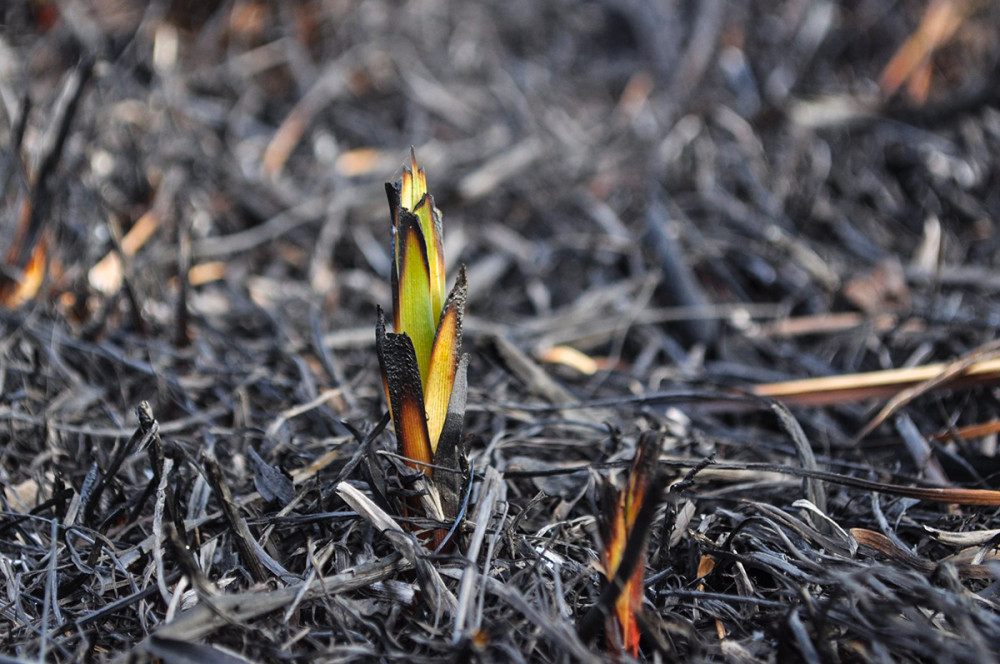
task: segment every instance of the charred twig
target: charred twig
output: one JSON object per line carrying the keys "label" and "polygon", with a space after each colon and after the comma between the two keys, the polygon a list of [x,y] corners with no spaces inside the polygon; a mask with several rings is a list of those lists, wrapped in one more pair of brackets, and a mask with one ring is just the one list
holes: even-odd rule
{"label": "charred twig", "polygon": [[232,493],[222,473],[215,456],[204,450],[201,455],[201,460],[206,472],[208,480],[214,492],[229,526],[242,562],[249,571],[252,578],[259,583],[266,581],[267,576],[262,565],[255,552],[253,544],[253,537],[246,523],[233,500]]}
{"label": "charred twig", "polygon": [[[304,597],[312,598],[321,594],[345,593],[352,590],[369,586],[409,567],[397,554],[389,557],[361,565],[332,576],[316,579],[309,586]],[[216,597],[216,608],[235,621],[246,621],[280,609],[296,599],[303,589],[297,585],[266,592],[248,592]],[[205,637],[228,622],[206,605],[198,605],[181,614],[171,622],[160,626],[154,634],[164,638],[192,641]],[[129,653],[123,653],[112,661],[123,663],[131,661]],[[140,651],[144,645],[140,644],[135,649]]]}
{"label": "charred twig", "polygon": [[[147,402],[142,402],[137,408],[137,414],[142,428],[152,432],[148,449],[152,473],[152,477],[133,506],[129,519],[131,521],[135,521],[149,497],[155,492],[160,483],[164,466],[164,455],[162,442],[159,435],[159,424],[153,417],[152,409]],[[172,500],[168,500],[168,506],[173,519],[177,519]]]}
{"label": "charred twig", "polygon": [[148,445],[158,434],[158,424],[153,418],[148,403],[144,402],[137,409],[139,420],[139,426],[127,442],[120,448],[107,469],[96,482],[92,491],[87,495],[82,512],[84,523],[91,523],[93,518],[93,512],[109,482],[114,478],[125,459],[137,449]]}

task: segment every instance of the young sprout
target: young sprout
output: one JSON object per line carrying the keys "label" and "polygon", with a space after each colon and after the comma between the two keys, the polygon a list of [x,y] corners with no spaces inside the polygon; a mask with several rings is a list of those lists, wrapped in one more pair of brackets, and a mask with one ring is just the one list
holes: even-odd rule
{"label": "young sprout", "polygon": [[[637,614],[641,610],[649,523],[655,505],[651,504],[643,510],[646,501],[658,502],[661,485],[656,479],[660,438],[654,431],[641,434],[625,487],[620,489],[612,485],[608,486],[603,496],[602,514],[599,520],[602,543],[601,560],[607,584],[621,583],[622,587],[607,621],[607,639],[609,650],[617,645],[634,658],[638,655],[640,635]],[[638,553],[626,578],[620,578],[619,567],[626,564],[626,551],[630,544],[633,549],[638,546]],[[645,519],[641,518],[640,512],[644,512]]]}
{"label": "young sprout", "polygon": [[393,333],[386,332],[384,317],[380,308],[376,333],[376,345],[384,387],[401,455],[407,459],[409,466],[424,473],[431,489],[437,492],[442,509],[441,517],[452,517],[456,514],[461,483],[461,439],[466,397],[466,376],[467,356],[461,353],[462,324],[467,288],[464,266],[460,267],[456,282],[446,298],[441,216],[427,190],[425,174],[419,167],[411,149],[411,166],[405,168],[400,183],[386,185],[392,223],[392,257]]}

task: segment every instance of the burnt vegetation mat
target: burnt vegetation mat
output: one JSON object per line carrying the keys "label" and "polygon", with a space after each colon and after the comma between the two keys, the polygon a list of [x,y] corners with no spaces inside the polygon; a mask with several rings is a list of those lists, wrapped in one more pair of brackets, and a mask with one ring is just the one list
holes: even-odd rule
{"label": "burnt vegetation mat", "polygon": [[[605,617],[615,600],[602,572],[601,523],[639,448],[651,450],[651,483],[629,539],[648,541],[645,559],[625,545],[622,565],[642,568],[639,662],[993,662],[1000,639],[1000,457],[997,452],[1000,201],[1000,7],[975,0],[601,1],[505,2],[39,0],[0,9],[0,662],[522,662],[629,661]],[[453,523],[432,523],[411,510],[420,483],[398,454],[375,351],[376,306],[391,311],[389,221],[383,183],[398,180],[413,145],[443,215],[449,278],[466,265],[468,384],[460,505]],[[436,550],[424,532],[449,534]]]}

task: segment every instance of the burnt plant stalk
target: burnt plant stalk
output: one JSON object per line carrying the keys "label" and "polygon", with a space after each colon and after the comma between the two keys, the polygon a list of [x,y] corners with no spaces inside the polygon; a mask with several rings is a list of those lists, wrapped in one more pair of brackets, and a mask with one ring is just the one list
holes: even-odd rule
{"label": "burnt plant stalk", "polygon": [[468,358],[462,351],[462,323],[467,290],[465,270],[463,265],[450,292],[446,292],[445,263],[443,253],[441,215],[427,189],[425,173],[419,167],[411,149],[411,164],[403,170],[401,181],[386,186],[392,224],[392,261],[393,331],[388,333],[384,315],[379,308],[376,332],[376,346],[386,396],[396,435],[399,453],[414,470],[424,473],[426,494],[423,502],[425,516],[446,520],[453,519],[457,513],[465,463],[461,442],[466,398],[466,370]]}

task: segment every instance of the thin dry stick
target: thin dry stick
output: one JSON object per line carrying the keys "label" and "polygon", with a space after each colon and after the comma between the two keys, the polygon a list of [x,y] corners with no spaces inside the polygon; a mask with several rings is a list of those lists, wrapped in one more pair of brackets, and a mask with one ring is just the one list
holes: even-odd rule
{"label": "thin dry stick", "polygon": [[[219,614],[225,614],[229,620],[245,622],[282,608],[294,600],[302,591],[301,583],[269,592],[249,592],[214,597],[214,609],[200,604],[184,612],[172,622],[161,625],[154,633],[157,637],[189,641],[196,641],[207,636],[219,628],[230,623]],[[310,584],[305,594],[307,600],[322,595],[335,595],[370,586],[410,567],[407,562],[395,554],[342,572],[338,574],[317,579]],[[136,655],[144,649],[149,640],[145,640],[129,652],[122,653],[112,661],[119,664],[135,661]]]}
{"label": "thin dry stick", "polygon": [[389,515],[366,496],[345,481],[336,486],[336,491],[340,497],[381,532],[392,540],[402,554],[418,571],[417,578],[430,599],[431,606],[438,610],[453,615],[457,608],[457,599],[445,585],[439,573],[426,559],[426,550]]}
{"label": "thin dry stick", "polygon": [[944,363],[929,364],[917,367],[769,383],[755,386],[750,390],[754,395],[776,399],[788,405],[826,406],[877,398],[891,397],[907,387],[916,386],[933,389],[946,385],[950,388],[958,388],[1000,382],[1000,359],[984,359],[978,356],[971,361],[963,360],[950,364]]}
{"label": "thin dry stick", "polygon": [[50,538],[49,564],[47,572],[47,581],[45,585],[45,591],[40,639],[39,661],[45,661],[49,639],[48,635],[50,618],[53,615],[57,624],[61,624],[63,620],[59,607],[57,586],[58,536],[58,522],[54,518],[51,523]]}
{"label": "thin dry stick", "polygon": [[592,653],[566,621],[556,620],[542,613],[523,596],[515,587],[507,585],[492,576],[484,579],[488,591],[518,611],[528,619],[529,623],[536,627],[557,644],[576,661],[581,662],[599,663],[605,661]]}
{"label": "thin dry stick", "polygon": [[851,528],[850,533],[860,545],[874,549],[887,556],[910,567],[914,568],[926,573],[932,573],[937,566],[934,562],[920,558],[899,546],[884,534],[863,528]]}
{"label": "thin dry stick", "polygon": [[210,483],[222,509],[224,515],[231,528],[241,561],[247,568],[255,581],[263,583],[267,578],[264,569],[254,550],[253,538],[245,521],[240,514],[236,505],[233,500],[231,491],[223,476],[217,460],[210,452],[203,450],[201,457]]}
{"label": "thin dry stick", "polygon": [[275,177],[281,174],[287,160],[317,113],[334,100],[348,90],[346,70],[350,67],[350,61],[346,56],[332,62],[314,83],[307,93],[302,97],[281,124],[265,150],[261,163],[261,172],[269,177]]}
{"label": "thin dry stick", "polygon": [[[781,426],[791,438],[794,444],[800,463],[804,469],[812,471],[820,470],[811,446],[800,424],[782,403],[772,403],[771,408],[777,417]],[[817,506],[822,514],[827,511],[826,491],[822,483],[807,477],[804,481],[804,492],[811,502]],[[818,525],[815,521],[813,525]]]}
{"label": "thin dry stick", "polygon": [[154,534],[153,554],[156,570],[157,585],[164,602],[169,604],[170,594],[166,579],[167,574],[165,569],[163,556],[165,537],[163,521],[166,500],[168,480],[173,461],[165,458],[159,483],[156,492],[156,498],[154,506],[153,528]]}
{"label": "thin dry stick", "polygon": [[[772,337],[787,338],[810,335],[828,335],[853,330],[867,324],[876,332],[887,332],[898,324],[898,318],[891,314],[883,314],[872,317],[856,312],[845,312],[841,313],[827,313],[811,316],[784,318],[761,326],[757,329],[749,332],[748,336],[756,338],[768,338]],[[918,321],[909,321],[907,325],[919,325]]]}
{"label": "thin dry stick", "polygon": [[[754,475],[760,472],[773,472],[803,477],[809,477],[839,485],[932,502],[952,504],[988,506],[1000,506],[1000,491],[985,489],[946,488],[934,487],[918,487],[867,480],[826,471],[810,471],[799,467],[760,463],[741,464],[720,462],[712,465],[714,470],[727,470],[750,473]],[[661,458],[660,465],[675,467],[690,467],[696,464],[695,460],[675,459],[666,460]]]}
{"label": "thin dry stick", "polygon": [[345,388],[342,386],[326,390],[313,399],[305,403],[291,407],[279,413],[265,431],[265,439],[271,439],[276,437],[280,429],[287,421],[321,406],[331,399],[338,397],[344,392]]}
{"label": "thin dry stick", "polygon": [[959,439],[967,440],[972,439],[981,438],[1000,433],[1000,420],[994,420],[989,422],[975,424],[939,432],[931,435],[930,438],[937,442],[941,442]]}
{"label": "thin dry stick", "polygon": [[462,632],[466,630],[466,624],[474,598],[475,582],[480,575],[476,568],[476,562],[495,506],[503,486],[502,475],[491,465],[486,470],[481,496],[475,518],[476,525],[467,550],[467,565],[464,571],[458,595],[458,609],[455,620],[452,639],[454,644],[459,642]]}
{"label": "thin dry stick", "polygon": [[959,360],[947,365],[943,371],[933,378],[902,391],[893,397],[871,421],[855,436],[855,441],[860,441],[877,428],[893,414],[915,399],[924,394],[948,384],[952,381],[969,374],[974,367],[988,363],[997,363],[1000,367],[1000,359],[995,358],[1000,349],[1000,342],[995,342],[985,345]]}
{"label": "thin dry stick", "polygon": [[159,425],[152,416],[152,412],[147,402],[143,401],[137,408],[137,413],[139,420],[139,425],[125,445],[120,448],[110,463],[107,470],[99,479],[83,504],[83,515],[84,523],[90,522],[104,490],[120,469],[126,458],[132,454],[136,449],[140,449],[149,444],[159,431]]}

